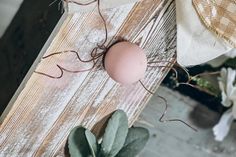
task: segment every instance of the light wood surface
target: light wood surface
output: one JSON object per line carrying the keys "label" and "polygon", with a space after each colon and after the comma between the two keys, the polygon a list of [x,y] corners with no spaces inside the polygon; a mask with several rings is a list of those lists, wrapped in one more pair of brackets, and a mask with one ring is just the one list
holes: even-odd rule
{"label": "light wood surface", "polygon": [[[66,73],[62,78],[57,80],[33,73],[18,96],[12,107],[0,127],[0,156],[18,157],[23,156],[64,156],[64,148],[67,137],[71,129],[75,126],[82,125],[91,129],[95,126],[94,132],[98,131],[102,123],[101,120],[115,110],[119,108],[124,110],[128,114],[130,125],[134,122],[152,96],[138,83],[128,86],[122,86],[110,79],[101,65],[101,60],[99,60],[95,69],[91,71],[76,74]],[[111,9],[102,10],[108,26],[109,40],[111,42],[118,38],[122,38],[137,43],[146,50],[149,61],[162,60],[168,60],[174,64],[175,60],[176,29],[175,22],[175,5],[173,1],[167,0],[163,1],[157,0],[145,0],[134,4],[130,4]],[[91,49],[104,39],[104,29],[96,9],[91,12],[70,14],[64,21],[58,33],[46,51],[45,55],[58,51],[71,49],[79,51],[81,56],[85,58],[89,57]],[[38,71],[46,72],[53,75],[61,74],[55,64],[60,64],[70,69],[87,68],[91,67],[90,63],[79,63],[74,56],[70,54],[63,54],[45,60],[41,60],[36,69]],[[147,69],[145,77],[142,81],[150,90],[155,91],[169,70],[169,68],[156,68]],[[161,63],[162,66],[167,64]]]}

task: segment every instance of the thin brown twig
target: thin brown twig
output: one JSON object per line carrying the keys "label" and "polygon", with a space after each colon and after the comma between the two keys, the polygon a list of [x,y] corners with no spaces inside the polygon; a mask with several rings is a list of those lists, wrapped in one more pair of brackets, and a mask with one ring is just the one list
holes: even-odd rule
{"label": "thin brown twig", "polygon": [[[159,121],[163,123],[168,122],[180,122],[184,124],[193,130],[197,132],[197,129],[191,126],[191,125],[180,119],[164,119],[165,115],[166,116],[168,108],[168,104],[167,100],[163,97],[159,95],[157,95],[157,97],[162,99],[164,101],[165,107],[165,108],[162,114],[159,119]],[[154,95],[154,92],[153,92],[146,87],[140,79],[139,81],[140,83],[145,90],[149,93],[153,95]]]}
{"label": "thin brown twig", "polygon": [[[175,75],[175,78],[174,78],[177,82],[177,88],[180,85],[186,85],[199,90],[202,91],[203,91],[211,95],[212,95],[212,93],[205,89],[191,83],[192,80],[193,82],[193,79],[199,77],[207,75],[217,75],[221,73],[219,71],[213,72],[206,72],[202,73],[192,76],[191,76],[186,68],[182,66],[177,63],[174,65],[176,66],[183,70],[187,76],[187,81],[183,82],[178,82],[178,73],[176,69],[170,66],[158,66],[160,65],[154,66],[156,65],[152,66],[148,65],[148,67],[165,67],[170,69],[174,71]],[[172,62],[166,61],[155,61],[151,62],[147,62],[150,64],[157,63],[165,62],[170,63]]]}
{"label": "thin brown twig", "polygon": [[141,80],[139,80],[140,83],[146,91],[147,91],[151,94],[154,95],[154,92],[153,92],[147,88]]}
{"label": "thin brown twig", "polygon": [[187,76],[188,81],[191,77],[187,69],[176,62],[175,65],[177,67],[184,71]]}
{"label": "thin brown twig", "polygon": [[49,75],[49,74],[41,72],[35,71],[35,73],[49,77],[49,78],[58,79],[62,78],[62,77],[64,73],[64,70],[66,72],[73,73],[77,73],[89,71],[94,69],[95,65],[95,63],[94,63],[91,68],[80,70],[70,70],[63,67],[57,64],[56,66],[57,66],[60,71],[60,75],[58,76]]}
{"label": "thin brown twig", "polygon": [[[86,60],[85,60],[80,57],[78,52],[74,50],[69,50],[61,51],[49,54],[49,55],[42,57],[42,59],[46,59],[51,57],[65,53],[74,53],[77,57],[78,60],[84,63],[88,63],[91,62],[93,63],[92,67],[88,69],[78,70],[70,70],[63,67],[57,64],[56,66],[58,67],[60,71],[60,75],[58,76],[53,76],[46,73],[35,71],[35,73],[46,76],[50,78],[58,79],[63,77],[64,71],[66,72],[75,73],[83,72],[92,70],[95,66],[96,62],[95,60],[96,60],[104,55],[104,51],[108,50],[107,49],[107,47],[105,45],[108,39],[108,32],[106,22],[101,12],[100,4],[100,0],[97,0],[91,1],[87,3],[80,3],[76,1],[68,0],[63,0],[67,3],[74,3],[78,5],[83,5],[81,6],[89,5],[95,2],[97,2],[97,5],[98,13],[102,20],[104,25],[105,37],[104,41],[100,44],[97,44],[97,47],[93,48],[93,49],[90,54],[91,58],[92,59]],[[102,53],[98,53],[99,50],[103,50],[103,52]],[[54,0],[53,4],[55,2]]]}
{"label": "thin brown twig", "polygon": [[220,71],[216,71],[214,72],[206,72],[195,75],[190,77],[189,82],[193,80],[195,78],[208,75],[219,75],[220,73]]}
{"label": "thin brown twig", "polygon": [[159,121],[164,123],[167,122],[180,122],[191,128],[193,130],[197,132],[198,130],[195,128],[191,126],[191,125],[180,119],[165,119],[164,121],[164,118],[167,113],[168,108],[168,104],[167,100],[163,97],[159,95],[156,96],[160,98],[164,101],[165,107],[165,109],[163,113],[159,119]]}
{"label": "thin brown twig", "polygon": [[154,65],[149,65],[152,64],[158,63],[162,63],[165,62],[163,63],[173,64],[173,62],[164,60],[160,60],[156,61],[151,61],[147,63],[147,67],[151,68],[156,67],[160,68],[158,67],[168,68],[173,71],[174,71],[175,75],[175,80],[178,80],[178,73],[176,69],[174,67],[170,66],[166,65],[168,66],[162,66],[156,65],[158,66]]}
{"label": "thin brown twig", "polygon": [[49,8],[51,6],[59,0],[55,0],[53,1],[49,4]]}
{"label": "thin brown twig", "polygon": [[89,2],[85,3],[81,3],[76,1],[70,0],[63,0],[67,3],[72,3],[83,6],[85,5],[89,5],[97,1],[100,1],[98,0],[93,0]]}
{"label": "thin brown twig", "polygon": [[179,85],[177,86],[184,85],[189,86],[193,88],[198,89],[200,91],[202,91],[211,95],[213,95],[213,93],[207,90],[196,85],[194,85],[190,83],[181,82],[176,84]]}
{"label": "thin brown twig", "polygon": [[207,93],[211,95],[213,95],[213,93],[199,86],[193,84],[190,82],[194,80],[192,79],[199,77],[207,75],[217,75],[221,73],[218,71],[214,72],[206,72],[202,73],[192,76],[190,76],[186,82],[177,82],[177,86],[184,85],[186,85],[199,90]]}
{"label": "thin brown twig", "polygon": [[94,58],[87,60],[83,60],[79,55],[77,51],[71,50],[67,50],[69,51],[63,51],[52,53],[48,55],[43,57],[43,59],[46,59],[56,55],[59,55],[65,53],[74,53],[77,57],[79,61],[83,62],[87,63],[85,62],[90,62],[94,60],[95,59],[99,58],[100,57],[100,53],[98,56],[98,54],[92,57]]}
{"label": "thin brown twig", "polygon": [[165,60],[159,60],[155,61],[150,61],[146,64],[152,64],[159,63],[163,63],[163,62],[172,64],[173,62]]}

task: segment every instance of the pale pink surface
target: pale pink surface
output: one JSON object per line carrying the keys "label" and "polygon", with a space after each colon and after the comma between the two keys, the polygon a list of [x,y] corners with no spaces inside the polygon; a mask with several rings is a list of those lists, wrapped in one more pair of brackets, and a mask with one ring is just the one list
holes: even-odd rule
{"label": "pale pink surface", "polygon": [[143,78],[147,67],[147,58],[145,54],[144,50],[135,44],[128,42],[119,42],[111,47],[107,53],[105,59],[105,68],[109,76],[114,80],[119,83],[124,84],[129,84],[134,83]]}

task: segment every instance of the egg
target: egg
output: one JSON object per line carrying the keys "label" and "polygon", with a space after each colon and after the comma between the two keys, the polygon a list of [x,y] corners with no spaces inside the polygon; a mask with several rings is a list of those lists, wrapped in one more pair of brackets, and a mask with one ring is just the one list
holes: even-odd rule
{"label": "egg", "polygon": [[117,82],[124,85],[129,84],[135,83],[144,77],[146,69],[147,69],[147,58],[144,50],[137,45],[129,42],[123,41],[125,42],[119,42],[110,47],[105,56],[104,61],[104,65],[107,72],[110,77]]}

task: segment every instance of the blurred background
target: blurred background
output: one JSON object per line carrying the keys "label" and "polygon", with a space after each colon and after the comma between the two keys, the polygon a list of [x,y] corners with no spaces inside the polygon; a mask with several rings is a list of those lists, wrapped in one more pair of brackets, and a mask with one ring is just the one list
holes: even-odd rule
{"label": "blurred background", "polygon": [[[190,157],[234,157],[236,153],[236,127],[235,123],[225,126],[231,128],[223,140],[217,141],[212,129],[219,121],[221,117],[229,108],[222,105],[222,99],[221,95],[222,91],[219,86],[219,82],[220,72],[225,68],[236,69],[236,58],[231,56],[222,56],[209,63],[187,69],[192,77],[200,73],[213,72],[219,71],[218,75],[206,75],[192,79],[190,83],[197,88],[186,85],[178,85],[179,82],[185,82],[189,80],[184,70],[176,66],[179,76],[177,80],[173,71],[170,72],[157,92],[161,96],[165,97],[170,105],[167,116],[171,118],[179,118],[185,120],[198,129],[198,132],[195,132],[181,123],[174,122],[170,123],[160,123],[158,120],[164,109],[163,102],[154,96],[138,120],[135,125],[140,125],[150,129],[151,137],[146,147],[139,156],[158,157]],[[59,1],[52,4],[53,0],[0,0],[0,92],[0,114],[2,113],[13,95],[24,78],[61,16],[62,12],[60,4],[58,5]]]}

